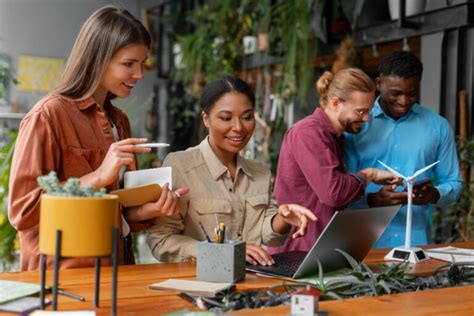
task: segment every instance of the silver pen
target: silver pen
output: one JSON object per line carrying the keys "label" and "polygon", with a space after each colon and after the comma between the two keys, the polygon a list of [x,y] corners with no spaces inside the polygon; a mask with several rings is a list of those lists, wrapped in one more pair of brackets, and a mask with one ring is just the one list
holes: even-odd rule
{"label": "silver pen", "polygon": [[85,301],[85,298],[83,296],[69,292],[59,289],[58,290],[58,294],[61,295],[66,296],[71,298],[76,299],[80,301]]}

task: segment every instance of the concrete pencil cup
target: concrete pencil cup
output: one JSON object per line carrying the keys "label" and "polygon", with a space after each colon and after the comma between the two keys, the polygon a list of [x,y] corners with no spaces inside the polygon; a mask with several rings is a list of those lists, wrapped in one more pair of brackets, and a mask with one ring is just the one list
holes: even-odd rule
{"label": "concrete pencil cup", "polygon": [[225,243],[216,243],[202,242],[198,244],[197,259],[197,280],[201,281],[221,283],[234,283],[245,279],[246,255],[246,245],[245,241],[232,241],[232,240]]}

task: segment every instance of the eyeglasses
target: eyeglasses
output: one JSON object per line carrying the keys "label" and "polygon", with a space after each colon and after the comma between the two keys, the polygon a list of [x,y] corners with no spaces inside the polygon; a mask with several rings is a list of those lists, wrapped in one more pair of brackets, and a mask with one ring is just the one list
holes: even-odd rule
{"label": "eyeglasses", "polygon": [[369,115],[370,111],[371,110],[358,110],[354,109],[354,111],[358,116],[362,118],[366,115]]}

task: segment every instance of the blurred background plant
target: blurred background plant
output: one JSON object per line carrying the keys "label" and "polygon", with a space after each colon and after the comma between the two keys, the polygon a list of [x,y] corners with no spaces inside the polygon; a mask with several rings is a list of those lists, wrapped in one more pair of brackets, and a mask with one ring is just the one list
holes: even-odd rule
{"label": "blurred background plant", "polygon": [[461,163],[462,170],[466,170],[464,187],[459,200],[452,206],[441,209],[435,209],[433,220],[433,225],[435,228],[435,235],[434,242],[442,242],[467,241],[474,240],[474,175],[472,174],[474,171],[474,139],[467,139],[459,138],[457,142],[458,155]]}
{"label": "blurred background plant", "polygon": [[462,169],[470,170],[469,176],[466,179],[461,197],[458,202],[454,207],[454,212],[456,213],[458,221],[454,218],[455,227],[459,234],[459,240],[465,241],[474,240],[474,201],[473,197],[474,193],[474,139],[470,138],[471,139],[459,139],[457,144],[458,146],[458,152],[461,163]]}
{"label": "blurred background plant", "polygon": [[5,145],[0,148],[0,159],[1,163],[0,168],[0,206],[1,210],[0,215],[0,271],[6,271],[10,270],[15,260],[15,249],[18,249],[17,234],[16,230],[11,225],[8,219],[8,188],[11,164],[13,154],[14,146],[16,140],[17,134],[15,131],[8,131],[8,135],[10,139]]}
{"label": "blurred background plant", "polygon": [[0,53],[0,106],[7,106],[9,102],[9,87],[10,83],[17,84],[18,82],[14,74],[10,63],[11,63],[9,56]]}
{"label": "blurred background plant", "polygon": [[279,90],[285,93],[285,98],[295,95],[299,88],[300,94],[304,97],[310,85],[312,72],[311,68],[312,57],[317,56],[317,50],[315,37],[311,22],[311,13],[316,2],[324,2],[315,0],[303,1],[268,1],[247,0],[235,1],[224,0],[206,3],[189,12],[185,19],[188,23],[187,27],[177,26],[177,22],[183,24],[175,15],[180,14],[179,9],[171,10],[171,14],[167,16],[167,20],[175,32],[173,36],[179,48],[179,65],[175,65],[174,80],[184,82],[188,87],[187,91],[194,97],[198,97],[202,86],[206,83],[224,75],[233,75],[236,71],[243,70],[245,54],[243,43],[244,36],[267,33],[269,42],[266,47],[262,45],[262,50],[268,48],[270,55],[283,57],[282,62],[285,66],[281,79],[276,79],[275,86],[280,86]]}
{"label": "blurred background plant", "polygon": [[221,76],[232,74],[239,68],[238,62],[243,53],[242,37],[252,30],[252,21],[250,13],[245,8],[245,4],[251,1],[231,1],[225,0],[206,3],[190,12],[185,19],[189,24],[188,28],[193,30],[182,34],[176,33],[176,41],[180,47],[182,66],[181,64],[175,73],[175,80],[190,84],[187,91],[193,96],[198,97],[202,81],[211,81]]}

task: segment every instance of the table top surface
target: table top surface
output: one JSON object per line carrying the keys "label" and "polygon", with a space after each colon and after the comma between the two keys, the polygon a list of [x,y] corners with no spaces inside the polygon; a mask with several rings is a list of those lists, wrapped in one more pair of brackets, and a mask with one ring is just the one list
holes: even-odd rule
{"label": "table top surface", "polygon": [[[319,308],[333,315],[362,314],[415,315],[438,314],[449,315],[453,314],[462,315],[474,315],[474,285],[415,292],[360,298],[320,302]],[[191,309],[196,309],[193,305],[180,297],[176,292],[151,290],[147,288],[149,284],[166,280],[170,278],[195,280],[196,267],[194,263],[163,263],[155,264],[128,266],[120,266],[118,274],[118,300],[117,311],[119,315],[160,315],[186,308]],[[93,305],[94,287],[94,268],[86,268],[61,270],[59,277],[59,286],[62,290],[71,292],[85,297],[86,301],[82,302],[60,295],[58,302],[58,310],[96,310],[98,315],[110,314],[111,296],[111,267],[102,267],[101,272],[100,299],[100,308],[95,309]],[[264,288],[284,282],[282,280],[258,276],[253,273],[247,273],[244,281],[237,283],[237,289],[242,290]],[[40,283],[39,271],[0,273],[0,279]],[[232,312],[233,315],[288,315],[290,306],[282,306],[255,310],[244,310]],[[430,275],[432,271],[447,262],[431,259],[411,267],[411,273],[418,275]],[[383,256],[388,253],[388,249],[372,249],[363,261],[370,265],[383,262]],[[451,244],[459,247],[474,248],[474,242]],[[52,271],[47,271],[47,283],[52,285]],[[431,245],[431,247],[442,245]]]}

